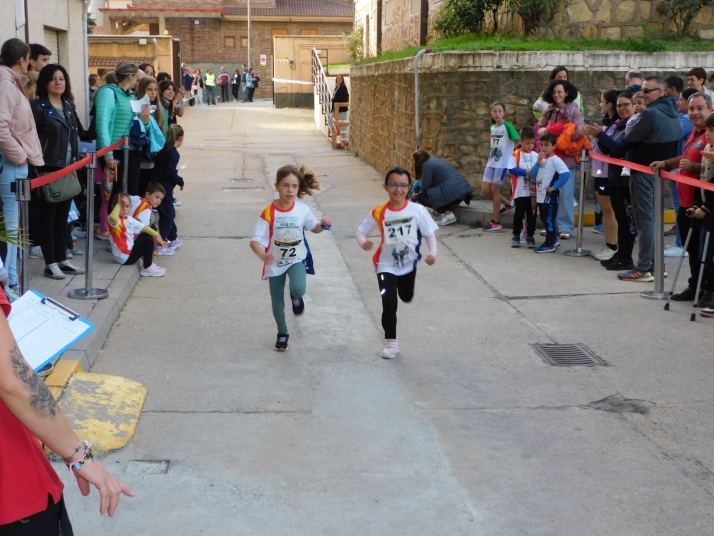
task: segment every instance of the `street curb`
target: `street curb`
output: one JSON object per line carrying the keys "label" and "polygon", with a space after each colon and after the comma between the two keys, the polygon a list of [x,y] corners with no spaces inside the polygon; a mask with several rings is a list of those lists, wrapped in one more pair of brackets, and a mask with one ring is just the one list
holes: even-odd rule
{"label": "street curb", "polygon": [[80,362],[83,370],[90,370],[106,340],[113,325],[127,301],[140,278],[138,266],[121,266],[109,285],[107,289],[109,293],[108,297],[99,301],[87,318],[96,328],[69,350],[62,355],[59,363],[66,360]]}
{"label": "street curb", "polygon": [[[453,211],[457,218],[458,223],[473,226],[482,226],[491,219],[492,215],[491,211],[480,210],[466,206],[458,206]],[[513,211],[501,215],[500,222],[504,228],[513,228]],[[588,211],[583,214],[583,227],[593,227],[595,223],[595,213],[592,211]],[[674,210],[665,210],[664,219],[664,224],[676,224],[676,218]],[[577,210],[574,216],[577,223],[578,213]],[[539,219],[536,225],[540,225]]]}

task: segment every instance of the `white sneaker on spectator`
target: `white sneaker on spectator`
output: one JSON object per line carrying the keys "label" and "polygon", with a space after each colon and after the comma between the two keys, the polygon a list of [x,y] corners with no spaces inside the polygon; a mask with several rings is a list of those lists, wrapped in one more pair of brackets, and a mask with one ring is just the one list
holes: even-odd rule
{"label": "white sneaker on spectator", "polygon": [[66,251],[66,259],[73,259],[73,255],[69,248],[67,248]]}
{"label": "white sneaker on spectator", "polygon": [[[664,257],[680,257],[684,249],[675,245],[672,245],[665,248],[664,253]],[[684,256],[688,258],[688,252],[684,252]]]}
{"label": "white sneaker on spectator", "polygon": [[59,267],[57,263],[53,263],[49,265],[44,269],[44,275],[47,277],[58,280],[66,279],[66,276],[62,270]]}
{"label": "white sneaker on spectator", "polygon": [[148,268],[143,268],[140,272],[140,276],[151,277],[161,277],[165,275],[166,270],[160,267],[153,262]]}
{"label": "white sneaker on spectator", "polygon": [[74,228],[71,233],[74,238],[77,239],[86,237],[87,233],[79,227],[74,227]]}
{"label": "white sneaker on spectator", "polygon": [[601,248],[595,251],[591,252],[591,256],[594,257],[595,257],[598,255],[605,253],[611,249],[606,245]]}
{"label": "white sneaker on spectator", "polygon": [[79,249],[76,246],[68,250],[73,256],[81,256],[83,255],[83,251]]}
{"label": "white sneaker on spectator", "polygon": [[182,244],[182,240],[180,238],[176,238],[174,241],[170,241],[169,243],[169,247],[175,250],[175,249],[179,248]]}
{"label": "white sneaker on spectator", "polygon": [[617,250],[613,250],[607,246],[607,250],[602,252],[597,255],[593,255],[593,257],[597,260],[602,261],[611,259],[615,254]]}
{"label": "white sneaker on spectator", "polygon": [[178,207],[182,206],[182,204],[178,199],[174,198],[173,203],[174,205]]}
{"label": "white sneaker on spectator", "polygon": [[439,226],[444,226],[455,223],[457,220],[456,216],[453,213],[446,215],[446,213],[438,223]]}
{"label": "white sneaker on spectator", "polygon": [[111,239],[110,233],[107,231],[98,231],[96,234],[96,238],[99,240],[106,241],[110,241]]}
{"label": "white sneaker on spectator", "polygon": [[72,264],[68,261],[58,265],[60,269],[64,274],[71,275],[77,275],[84,274],[85,272],[84,268],[78,267]]}
{"label": "white sneaker on spectator", "polygon": [[32,246],[30,250],[29,258],[34,259],[39,259],[43,258],[43,255],[40,246]]}
{"label": "white sneaker on spectator", "polygon": [[9,302],[12,303],[16,300],[20,298],[20,297],[19,293],[15,291],[12,287],[8,286],[4,287],[4,291],[7,297]]}
{"label": "white sneaker on spectator", "polygon": [[161,246],[158,251],[159,256],[171,256],[176,254],[176,250],[169,247],[167,247]]}

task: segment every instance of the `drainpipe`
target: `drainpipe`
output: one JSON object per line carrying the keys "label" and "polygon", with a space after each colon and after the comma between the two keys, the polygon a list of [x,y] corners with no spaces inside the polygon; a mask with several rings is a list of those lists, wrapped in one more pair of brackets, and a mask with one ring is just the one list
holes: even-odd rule
{"label": "drainpipe", "polygon": [[419,51],[416,55],[414,61],[415,91],[415,120],[416,142],[416,147],[419,151],[421,143],[421,137],[419,117],[419,104],[420,100],[419,85],[419,75],[418,66],[420,59],[424,54],[434,52],[430,47]]}
{"label": "drainpipe", "polygon": [[88,32],[87,27],[89,6],[90,0],[84,0],[83,17],[83,39],[84,83],[86,88],[85,97],[85,124],[90,125],[89,115],[90,111],[90,93],[88,77],[89,79],[88,50]]}
{"label": "drainpipe", "polygon": [[156,38],[152,38],[152,40],[155,46],[155,55],[154,68],[158,70],[158,63],[159,51],[158,42]]}

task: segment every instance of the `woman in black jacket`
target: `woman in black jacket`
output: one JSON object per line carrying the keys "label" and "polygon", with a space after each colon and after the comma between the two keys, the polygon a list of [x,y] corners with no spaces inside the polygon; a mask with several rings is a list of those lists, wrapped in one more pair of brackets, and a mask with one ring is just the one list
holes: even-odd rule
{"label": "woman in black jacket", "polygon": [[[66,70],[59,64],[50,64],[43,68],[39,75],[37,86],[38,100],[32,102],[31,105],[41,147],[43,151],[44,167],[35,168],[35,174],[52,172],[67,167],[78,159],[79,134],[72,101],[70,81]],[[68,232],[68,216],[71,205],[71,199],[55,203],[48,202],[41,191],[33,190],[32,202],[37,204],[39,217],[38,232],[40,245],[46,266],[44,275],[53,279],[64,279],[66,275],[82,274],[85,270],[69,263],[66,258],[66,247]]]}
{"label": "woman in black jacket", "polygon": [[[337,75],[335,80],[336,84],[331,103],[331,117],[333,128],[339,137],[339,129],[337,123],[338,117],[342,120],[346,120],[347,116],[348,107],[340,107],[339,112],[339,116],[335,117],[334,103],[344,103],[349,102],[349,93],[344,81],[344,77],[341,75]],[[336,141],[335,145],[333,149],[338,150],[345,150],[340,141]]]}
{"label": "woman in black jacket", "polygon": [[456,222],[456,216],[452,213],[453,209],[463,201],[469,204],[474,195],[473,187],[459,171],[451,164],[445,160],[430,156],[425,150],[419,150],[413,154],[415,175],[420,185],[418,193],[413,194],[412,199],[425,206],[432,208],[444,217],[437,223],[442,226],[448,225]]}

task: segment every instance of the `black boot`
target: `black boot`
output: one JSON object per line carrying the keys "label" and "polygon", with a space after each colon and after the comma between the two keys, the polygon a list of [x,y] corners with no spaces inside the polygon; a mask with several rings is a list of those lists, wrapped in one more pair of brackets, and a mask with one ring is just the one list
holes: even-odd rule
{"label": "black boot", "polygon": [[710,309],[714,308],[714,292],[710,291],[704,291],[701,293],[701,297],[696,306],[701,309]]}
{"label": "black boot", "polygon": [[674,301],[694,301],[695,295],[695,289],[689,286],[687,288],[680,292],[672,295],[671,299]]}

